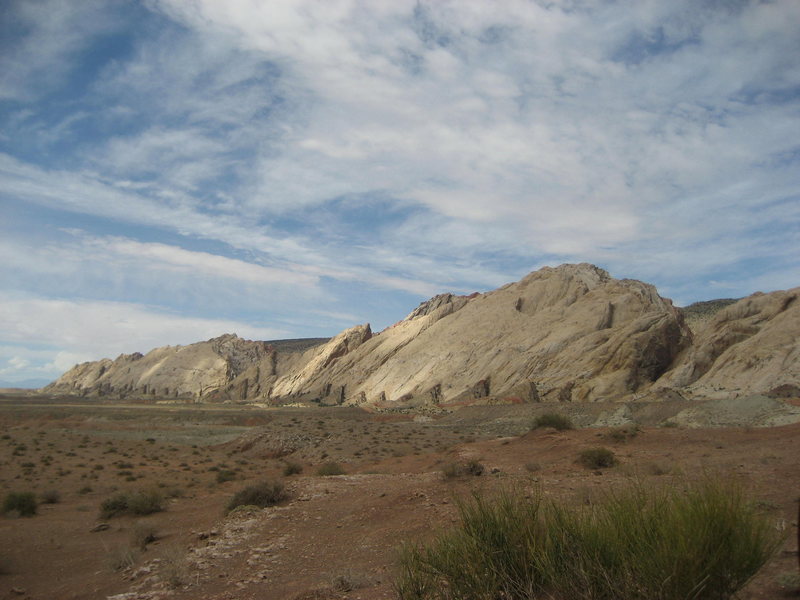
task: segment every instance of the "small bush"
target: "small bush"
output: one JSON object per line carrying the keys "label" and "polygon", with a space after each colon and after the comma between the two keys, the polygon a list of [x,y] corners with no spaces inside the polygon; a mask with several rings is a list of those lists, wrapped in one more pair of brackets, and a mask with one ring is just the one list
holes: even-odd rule
{"label": "small bush", "polygon": [[231,470],[223,469],[217,472],[216,477],[216,482],[219,484],[230,481],[234,480],[237,476],[235,472]]}
{"label": "small bush", "polygon": [[617,464],[617,460],[614,452],[606,448],[600,447],[596,448],[592,448],[581,451],[579,455],[578,462],[587,468],[594,469],[608,468]]}
{"label": "small bush", "polygon": [[3,514],[15,513],[20,516],[27,517],[35,515],[37,511],[38,505],[36,498],[33,492],[9,492],[6,496],[3,503]]}
{"label": "small bush", "polygon": [[41,502],[45,504],[54,504],[60,502],[61,497],[59,491],[54,489],[48,489],[41,494]]}
{"label": "small bush", "polygon": [[283,476],[289,476],[302,473],[303,469],[302,464],[295,462],[287,462],[284,467],[283,472]]}
{"label": "small bush", "polygon": [[262,508],[273,505],[286,498],[286,492],[283,482],[278,480],[266,480],[249,486],[235,493],[233,497],[227,505],[227,513],[240,506],[257,506]]}
{"label": "small bush", "polygon": [[128,508],[128,494],[118,494],[101,502],[101,518],[106,519],[127,512]]}
{"label": "small bush", "polygon": [[477,494],[458,505],[461,524],[442,533],[427,545],[405,544],[400,553],[400,573],[394,586],[400,600],[431,600],[504,598],[513,599],[550,598],[637,600],[649,599],[670,600],[725,600],[733,597],[775,552],[782,540],[770,521],[745,500],[739,488],[729,483],[708,482],[683,489],[663,488],[655,490],[638,487],[624,489],[580,509],[506,490],[493,499]]}
{"label": "small bush", "polygon": [[445,479],[452,479],[471,475],[472,476],[479,476],[483,474],[486,468],[478,461],[473,459],[466,462],[452,462],[445,465],[442,469],[442,473]]}
{"label": "small bush", "polygon": [[543,428],[553,428],[560,431],[574,429],[573,421],[568,416],[558,413],[546,413],[536,417],[532,425],[532,429]]}
{"label": "small bush", "polygon": [[625,442],[637,436],[640,430],[638,426],[635,425],[623,426],[613,428],[601,436],[610,442],[621,443]]}
{"label": "small bush", "polygon": [[329,461],[320,466],[317,471],[317,475],[322,476],[330,476],[343,475],[347,473],[342,466],[338,463],[333,461]]}
{"label": "small bush", "polygon": [[131,493],[120,493],[102,502],[101,507],[101,518],[105,519],[124,514],[131,514],[141,516],[147,515],[164,510],[164,497],[157,491],[153,490],[151,491],[139,491]]}

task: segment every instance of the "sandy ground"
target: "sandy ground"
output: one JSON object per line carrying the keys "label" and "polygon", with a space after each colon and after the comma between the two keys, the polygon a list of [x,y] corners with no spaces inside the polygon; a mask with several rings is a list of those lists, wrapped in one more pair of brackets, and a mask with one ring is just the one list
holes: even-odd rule
{"label": "sandy ground", "polygon": [[[759,507],[787,537],[784,546],[741,595],[750,600],[798,597],[780,582],[797,571],[797,501],[800,494],[800,425],[707,427],[710,406],[687,405],[474,407],[434,421],[414,422],[410,416],[373,415],[356,409],[296,409],[262,410],[243,407],[102,406],[0,398],[0,491],[59,492],[59,502],[40,505],[38,514],[30,518],[0,518],[0,599],[213,599],[392,598],[397,548],[404,541],[423,540],[456,522],[454,500],[477,489],[489,492],[503,486],[518,486],[580,506],[634,480],[654,485],[679,485],[687,480],[719,475],[740,480]],[[304,472],[285,478],[289,497],[276,507],[225,514],[225,507],[235,491],[262,478],[280,477],[287,460],[299,463]],[[99,504],[119,491],[155,488],[167,497],[166,510],[148,516],[99,519]],[[744,424],[749,413],[757,424],[771,423],[798,408],[796,399],[776,404],[738,402],[715,408],[724,424]],[[570,431],[528,430],[532,415],[553,408],[571,412],[577,424],[642,422],[636,436],[613,435],[615,427],[583,427]],[[615,468],[592,472],[575,463],[580,450],[600,445],[613,449],[621,463]],[[450,463],[475,459],[486,467],[484,475],[446,479],[441,470]],[[330,459],[345,467],[346,475],[322,477],[315,470]],[[140,549],[132,542],[135,532],[150,528],[157,539]],[[705,408],[702,419],[685,412]]]}

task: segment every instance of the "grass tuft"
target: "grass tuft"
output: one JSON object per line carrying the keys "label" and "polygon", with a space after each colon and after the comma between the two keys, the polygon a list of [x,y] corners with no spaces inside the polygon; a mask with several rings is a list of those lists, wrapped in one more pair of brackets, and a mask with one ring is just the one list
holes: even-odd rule
{"label": "grass tuft", "polygon": [[492,499],[476,494],[459,504],[460,526],[440,534],[428,545],[405,544],[401,549],[395,589],[400,600],[505,598],[510,600],[544,598],[639,600],[654,598],[662,600],[726,600],[734,596],[778,548],[782,537],[733,484],[709,481],[679,490],[665,487],[650,491],[638,486],[625,489],[581,509],[543,501],[540,494],[529,500],[523,493],[505,490]]}

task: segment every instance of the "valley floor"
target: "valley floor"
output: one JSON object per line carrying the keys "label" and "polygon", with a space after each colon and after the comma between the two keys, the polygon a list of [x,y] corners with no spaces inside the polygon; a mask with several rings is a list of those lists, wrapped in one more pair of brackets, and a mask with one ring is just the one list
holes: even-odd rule
{"label": "valley floor", "polygon": [[[560,405],[532,405],[465,410],[441,419],[416,422],[408,415],[371,414],[357,409],[266,409],[214,406],[105,406],[51,399],[0,398],[0,495],[24,490],[59,498],[56,503],[40,505],[37,516],[0,519],[0,599],[235,599],[392,598],[397,548],[405,540],[423,540],[456,522],[454,500],[473,491],[515,486],[581,506],[634,481],[654,486],[673,485],[713,475],[740,480],[759,507],[786,535],[784,546],[741,595],[750,600],[798,596],[781,583],[798,572],[797,521],[800,481],[800,423],[771,427],[664,427],[666,407],[638,407],[642,426],[528,430],[534,415],[547,411],[570,411],[580,425],[582,408]],[[225,508],[235,491],[264,478],[281,478],[288,461],[303,467],[301,473],[284,477],[289,497],[275,507],[242,510],[225,516]],[[152,488],[167,498],[166,510],[146,516],[99,519],[100,503],[117,493]],[[600,446],[613,450],[620,464],[610,469],[589,470],[575,462],[580,450]],[[445,477],[452,465],[475,460],[486,468],[481,476]],[[335,476],[317,475],[319,466],[335,460],[347,474]],[[614,407],[589,407],[593,415],[614,414]],[[154,533],[155,541],[141,545],[142,530]]]}

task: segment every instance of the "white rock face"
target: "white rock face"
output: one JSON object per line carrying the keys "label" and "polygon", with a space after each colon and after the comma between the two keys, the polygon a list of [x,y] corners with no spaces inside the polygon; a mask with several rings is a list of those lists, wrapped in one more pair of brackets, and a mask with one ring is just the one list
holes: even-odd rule
{"label": "white rock face", "polygon": [[663,384],[684,390],[686,395],[705,397],[721,397],[733,394],[766,394],[783,388],[791,394],[792,387],[800,395],[800,288],[766,294],[756,293],[721,310],[698,331],[693,344],[672,370],[663,379]]}
{"label": "white rock face", "polygon": [[281,402],[316,401],[327,404],[454,405],[477,402],[586,401],[622,401],[642,398],[767,393],[780,386],[784,393],[800,388],[800,359],[797,341],[800,331],[800,306],[796,301],[800,289],[751,296],[721,310],[692,335],[679,311],[651,285],[633,280],[612,278],[606,271],[588,264],[544,268],[490,293],[467,296],[439,295],[420,305],[403,320],[375,335],[368,324],[358,325],[305,352],[279,352],[264,342],[252,342],[230,335],[188,346],[156,349],[144,356],[137,354],[78,365],[45,389],[52,392]]}

